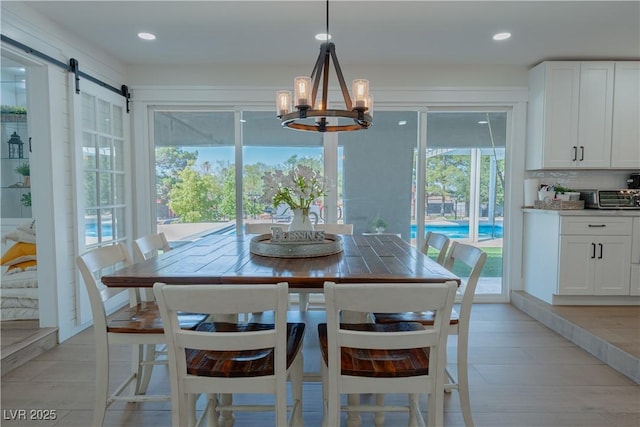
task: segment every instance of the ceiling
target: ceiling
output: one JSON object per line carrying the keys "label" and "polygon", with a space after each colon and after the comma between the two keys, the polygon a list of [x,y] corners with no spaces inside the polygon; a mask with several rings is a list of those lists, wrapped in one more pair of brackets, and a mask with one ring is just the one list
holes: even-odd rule
{"label": "ceiling", "polygon": [[[530,67],[543,60],[562,59],[640,59],[640,1],[392,1],[362,1],[332,0],[329,5],[330,32],[336,45],[337,54],[343,66],[350,64],[467,65],[514,65]],[[319,43],[313,37],[326,29],[326,2],[314,0],[282,1],[211,1],[25,1],[28,5],[62,26],[76,37],[102,49],[128,65],[167,65],[186,64],[251,65],[314,64]],[[496,42],[491,39],[493,33],[509,30],[513,35],[508,41]],[[158,38],[146,43],[135,36],[141,31],[153,32]]]}

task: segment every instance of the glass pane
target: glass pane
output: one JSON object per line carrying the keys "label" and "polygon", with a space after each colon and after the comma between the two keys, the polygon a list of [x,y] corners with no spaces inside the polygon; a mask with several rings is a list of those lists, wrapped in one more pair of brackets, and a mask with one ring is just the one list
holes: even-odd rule
{"label": "glass pane", "polygon": [[120,171],[124,171],[124,161],[125,157],[124,148],[124,140],[115,138],[113,141],[113,150],[114,162],[115,162],[114,166],[114,170]]}
{"label": "glass pane", "polygon": [[101,209],[99,218],[100,220],[98,223],[98,230],[99,237],[101,242],[110,241],[114,239],[114,229],[113,225],[115,220],[112,209]]}
{"label": "glass pane", "polygon": [[98,168],[102,170],[112,170],[112,163],[111,159],[112,155],[111,143],[111,139],[103,136],[98,136],[99,145],[98,149],[99,155],[98,164]]}
{"label": "glass pane", "polygon": [[126,199],[125,198],[125,189],[124,178],[125,178],[123,174],[114,174],[115,182],[114,195],[113,203],[117,205],[120,204],[124,204]]}
{"label": "glass pane", "polygon": [[95,146],[96,142],[96,138],[94,134],[86,132],[83,132],[83,145],[82,149],[83,153],[83,164],[85,169],[93,169],[97,167],[96,148]]}
{"label": "glass pane", "polygon": [[[164,231],[170,239],[176,240],[225,228],[233,228],[235,221],[235,157],[234,153],[235,139],[234,113],[229,111],[212,112],[208,111],[159,111],[154,113],[154,139],[156,162],[156,212],[159,226],[157,231]],[[189,223],[194,225],[187,227],[174,225],[178,223]]]}
{"label": "glass pane", "polygon": [[95,112],[95,97],[87,94],[86,92],[81,92],[81,100],[82,120],[82,124],[83,130],[87,130],[96,131],[97,129],[96,125]]}
{"label": "glass pane", "polygon": [[97,117],[96,118],[98,126],[98,131],[102,133],[111,134],[111,107],[109,103],[101,99],[98,99]]}
{"label": "glass pane", "polygon": [[117,106],[113,106],[113,119],[112,134],[113,136],[122,138],[124,136],[123,129],[123,111],[122,107]]}
{"label": "glass pane", "polygon": [[385,232],[400,233],[403,239],[409,240],[411,226],[414,221],[414,174],[415,154],[418,141],[418,114],[414,111],[376,111],[373,126],[365,131],[339,133],[338,143],[341,148],[339,152],[338,181],[342,185],[344,223],[354,223],[354,233],[375,232],[375,225],[384,225]]}
{"label": "glass pane", "polygon": [[[298,132],[283,128],[278,120],[274,120],[274,112],[250,112],[243,112],[243,196],[244,216],[245,222],[288,222],[292,216],[291,210],[284,204],[274,208],[272,199],[264,198],[263,177],[266,172],[281,170],[286,173],[298,165],[308,166],[323,176],[324,170],[323,137],[321,133],[303,132]],[[320,216],[322,207],[322,198],[311,203],[310,211]]]}
{"label": "glass pane", "polygon": [[112,199],[112,177],[113,175],[109,172],[98,172],[99,192],[99,202],[100,206],[113,204]]}
{"label": "glass pane", "polygon": [[93,207],[97,206],[97,191],[98,191],[96,183],[96,172],[84,172],[84,179],[85,203],[85,207]]}
{"label": "glass pane", "polygon": [[99,242],[98,238],[97,215],[97,210],[93,209],[86,209],[85,212],[85,219],[84,217],[85,225],[85,245],[89,246]]}
{"label": "glass pane", "polygon": [[[488,255],[476,292],[480,294],[502,293],[502,226],[503,220],[506,131],[507,114],[503,112],[462,112],[429,112],[427,116],[427,140],[425,230],[442,233],[455,240],[481,247]],[[469,272],[453,271],[464,278]],[[477,188],[472,187],[473,182],[478,182]]]}

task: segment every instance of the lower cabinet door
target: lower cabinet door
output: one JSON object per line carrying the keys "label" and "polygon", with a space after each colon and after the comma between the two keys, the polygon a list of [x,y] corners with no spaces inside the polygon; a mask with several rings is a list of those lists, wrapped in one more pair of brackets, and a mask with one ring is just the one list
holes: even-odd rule
{"label": "lower cabinet door", "polygon": [[593,236],[567,235],[561,236],[560,250],[558,294],[563,295],[594,295],[594,286],[595,260],[597,256],[597,248],[594,244]]}
{"label": "lower cabinet door", "polygon": [[629,236],[600,236],[593,241],[596,243],[596,253],[595,282],[594,287],[595,295],[630,295],[630,275],[631,255],[629,250],[631,241]]}

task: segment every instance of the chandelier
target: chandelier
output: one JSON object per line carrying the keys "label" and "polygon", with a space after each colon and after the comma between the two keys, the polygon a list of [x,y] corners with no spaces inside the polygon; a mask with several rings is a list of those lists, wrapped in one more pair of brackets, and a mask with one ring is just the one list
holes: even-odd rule
{"label": "chandelier", "polygon": [[[352,87],[353,99],[349,93],[335,51],[335,44],[329,41],[329,1],[326,0],[326,31],[327,41],[322,43],[320,47],[320,52],[310,77],[303,76],[294,78],[294,88],[293,99],[290,91],[278,91],[276,100],[277,116],[281,120],[284,127],[305,131],[328,132],[353,131],[367,129],[372,125],[372,98],[369,94],[369,81],[364,79],[353,79]],[[333,63],[344,101],[345,109],[327,109],[329,74],[331,60]],[[332,117],[338,119],[343,118],[350,119],[354,123],[342,124],[329,124],[328,119]],[[322,78],[322,85],[321,97],[317,96]]]}

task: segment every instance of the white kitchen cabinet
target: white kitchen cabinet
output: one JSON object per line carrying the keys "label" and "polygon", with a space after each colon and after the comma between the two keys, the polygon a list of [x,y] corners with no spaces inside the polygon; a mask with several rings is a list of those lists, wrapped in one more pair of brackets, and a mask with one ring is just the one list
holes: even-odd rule
{"label": "white kitchen cabinet", "polygon": [[629,250],[630,240],[629,236],[563,235],[560,240],[560,246],[558,294],[563,295],[630,295],[630,261]]}
{"label": "white kitchen cabinet", "polygon": [[592,213],[588,211],[550,211],[526,209],[524,220],[524,260],[523,264],[524,278],[524,290],[534,296],[552,304],[620,304],[637,303],[640,292],[637,276],[640,272],[640,237],[634,234],[640,232],[640,218],[632,213],[615,212],[611,215]]}
{"label": "white kitchen cabinet", "polygon": [[611,141],[613,110],[614,62],[586,61],[548,61],[540,64],[529,71],[529,97],[526,164],[526,169],[609,168],[611,163]]}
{"label": "white kitchen cabinet", "polygon": [[610,164],[614,80],[614,62],[580,62],[580,82],[578,116],[578,130],[577,153],[575,166],[583,168],[608,168]]}
{"label": "white kitchen cabinet", "polygon": [[620,61],[615,63],[612,132],[611,155],[611,168],[640,169],[640,61]]}
{"label": "white kitchen cabinet", "polygon": [[631,280],[630,293],[631,295],[640,296],[640,217],[633,219],[632,247],[631,248]]}

